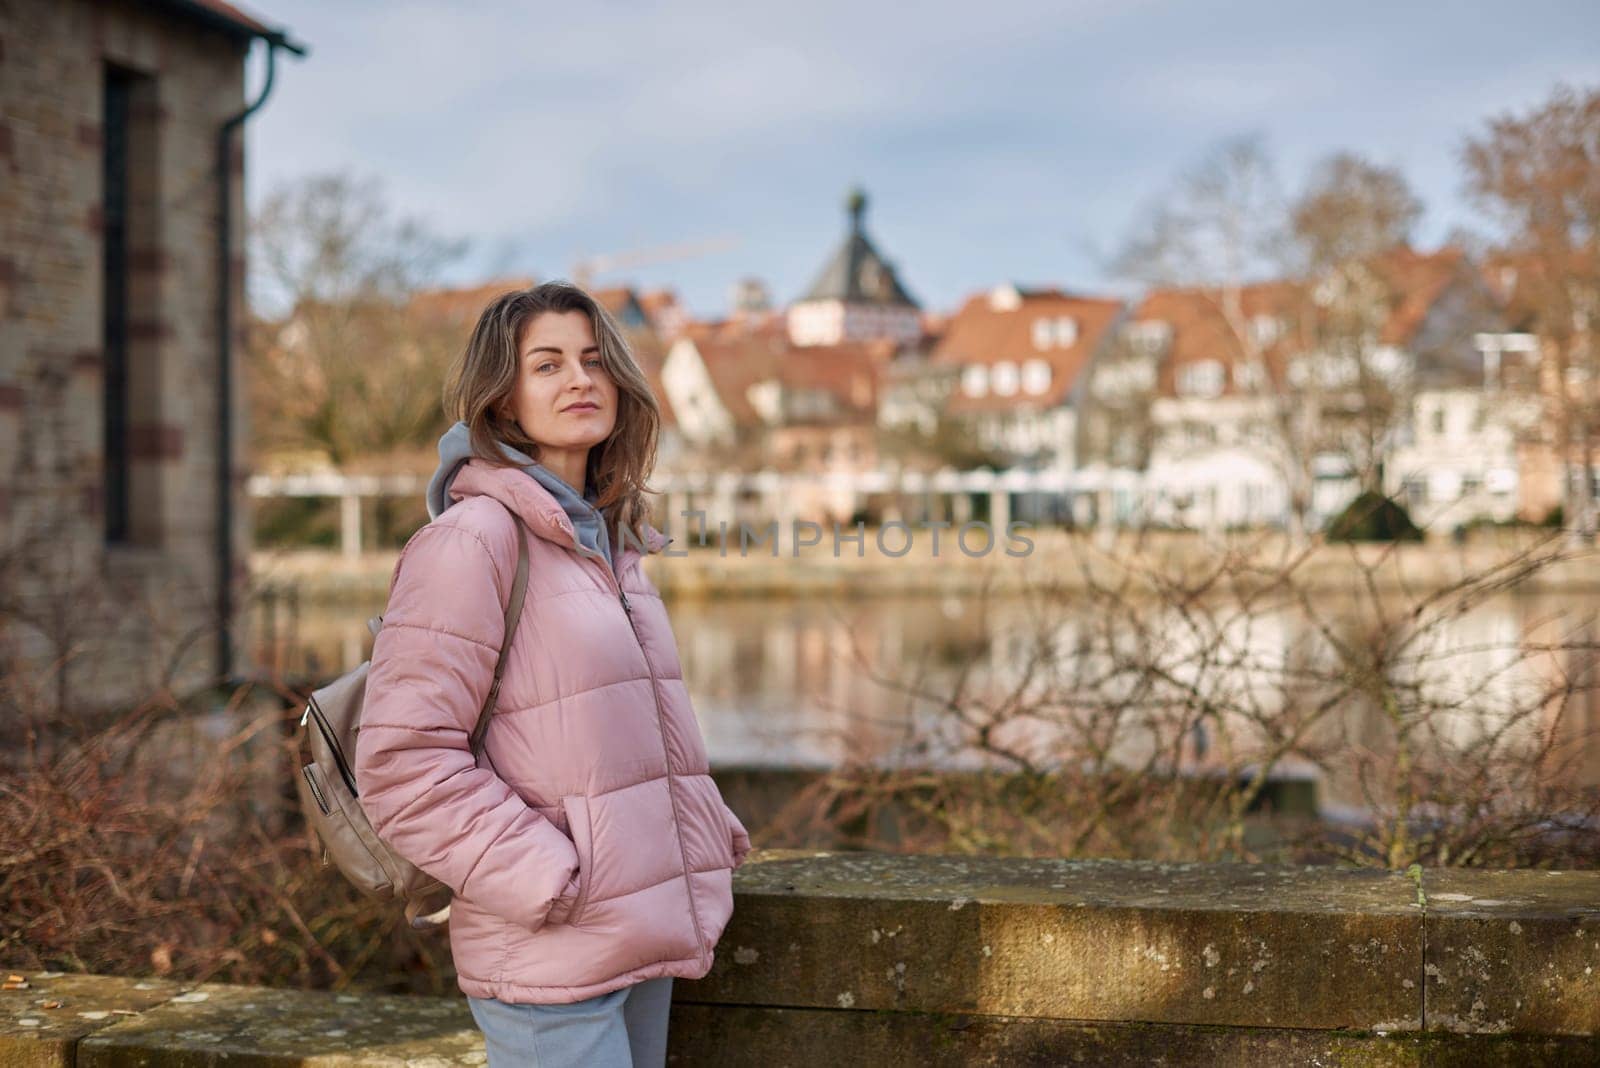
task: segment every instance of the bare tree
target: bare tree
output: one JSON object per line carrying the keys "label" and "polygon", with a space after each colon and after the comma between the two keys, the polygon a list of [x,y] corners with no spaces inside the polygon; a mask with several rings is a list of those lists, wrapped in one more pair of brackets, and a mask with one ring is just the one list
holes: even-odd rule
{"label": "bare tree", "polygon": [[1308,274],[1373,257],[1407,243],[1424,207],[1398,169],[1381,167],[1353,153],[1341,152],[1326,158],[1316,166],[1308,186],[1289,208],[1290,224],[1298,250],[1304,258],[1303,271]]}
{"label": "bare tree", "polygon": [[1304,289],[1298,291],[1301,343],[1308,351],[1301,382],[1290,382],[1302,393],[1314,377],[1323,427],[1314,446],[1347,459],[1362,489],[1381,491],[1381,467],[1398,422],[1408,414],[1408,376],[1396,357],[1385,361],[1380,339],[1403,289],[1382,271],[1383,257],[1406,245],[1423,207],[1398,170],[1377,166],[1352,153],[1338,153],[1318,164],[1305,191],[1289,206],[1290,230],[1301,277],[1318,280],[1307,303]]}
{"label": "bare tree", "polygon": [[1409,391],[1419,374],[1420,353],[1404,351],[1406,338],[1394,337],[1396,316],[1415,283],[1406,244],[1422,206],[1399,172],[1342,152],[1319,164],[1302,193],[1290,199],[1279,192],[1262,145],[1249,139],[1226,142],[1180,180],[1166,201],[1143,218],[1116,261],[1119,273],[1173,293],[1174,303],[1186,303],[1217,350],[1207,354],[1232,373],[1237,392],[1254,395],[1259,402],[1252,418],[1262,450],[1284,481],[1290,534],[1298,543],[1308,531],[1315,504],[1313,492],[1318,462],[1335,458],[1362,489],[1381,489],[1382,459],[1409,415]]}
{"label": "bare tree", "polygon": [[1600,327],[1600,89],[1581,90],[1559,85],[1547,101],[1523,115],[1505,114],[1489,120],[1486,129],[1465,141],[1463,155],[1470,193],[1496,216],[1502,228],[1502,260],[1515,274],[1512,303],[1540,339],[1543,370],[1541,390],[1547,402],[1566,521],[1576,542],[1590,544],[1595,540],[1596,522],[1592,475],[1600,398],[1595,381],[1600,372],[1595,334]]}
{"label": "bare tree", "polygon": [[1225,293],[1238,291],[1248,280],[1279,272],[1283,267],[1285,203],[1283,192],[1261,138],[1243,135],[1219,143],[1179,180],[1175,188],[1149,210],[1115,258],[1121,274],[1152,284],[1190,287],[1213,286]]}
{"label": "bare tree", "polygon": [[320,450],[337,464],[426,442],[439,421],[439,387],[451,356],[464,340],[462,323],[419,299],[445,266],[464,251],[465,243],[441,239],[416,220],[395,218],[377,183],[336,174],[314,176],[285,185],[268,196],[252,223],[256,259],[265,274],[266,289],[283,310],[280,316],[254,323],[249,347],[256,440],[267,449]]}
{"label": "bare tree", "polygon": [[[1219,330],[1223,350],[1214,354],[1224,367],[1242,369],[1262,379],[1272,371],[1267,351],[1276,340],[1254,326],[1263,315],[1280,324],[1284,316],[1270,313],[1263,304],[1280,305],[1276,288],[1257,284],[1262,279],[1283,276],[1287,263],[1287,204],[1270,159],[1259,137],[1239,137],[1218,144],[1191,170],[1180,176],[1174,188],[1140,220],[1115,259],[1114,270],[1151,287],[1184,290]],[[1288,431],[1277,435],[1273,454],[1288,493],[1291,534],[1297,541],[1303,539],[1312,502],[1312,459],[1293,423],[1302,412],[1289,404],[1274,405],[1269,421]],[[1282,395],[1281,381],[1270,392]]]}

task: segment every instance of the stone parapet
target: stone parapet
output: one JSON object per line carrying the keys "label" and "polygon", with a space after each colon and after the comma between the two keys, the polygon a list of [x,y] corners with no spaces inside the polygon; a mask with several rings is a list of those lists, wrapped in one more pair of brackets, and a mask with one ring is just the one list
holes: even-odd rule
{"label": "stone parapet", "polygon": [[[1438,871],[1415,877],[1379,870],[764,850],[736,875],[737,906],[708,977],[675,983],[670,1059],[673,1064],[802,1065],[848,1061],[875,1065],[1056,1064],[1282,1065],[1600,1064],[1600,872]],[[482,1043],[463,1000],[282,990],[34,972],[28,990],[0,992],[0,1065],[448,1065],[485,1063]]]}

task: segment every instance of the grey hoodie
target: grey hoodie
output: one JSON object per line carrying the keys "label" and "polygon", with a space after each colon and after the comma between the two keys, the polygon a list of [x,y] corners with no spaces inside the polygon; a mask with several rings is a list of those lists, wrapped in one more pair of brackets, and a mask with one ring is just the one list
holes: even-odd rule
{"label": "grey hoodie", "polygon": [[[583,497],[564,480],[520,451],[501,443],[502,452],[551,493],[571,519],[580,544],[601,555],[614,572],[615,568],[603,515],[593,504],[596,494],[585,485]],[[438,445],[440,463],[427,488],[427,504],[430,518],[436,518],[450,506],[449,488],[460,467],[473,456],[469,427],[459,420],[440,439]]]}

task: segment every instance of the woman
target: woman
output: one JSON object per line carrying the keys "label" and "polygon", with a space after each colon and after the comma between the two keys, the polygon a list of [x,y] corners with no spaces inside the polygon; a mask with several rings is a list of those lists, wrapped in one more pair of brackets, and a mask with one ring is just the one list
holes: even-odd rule
{"label": "woman", "polygon": [[[615,322],[586,292],[566,283],[549,283],[499,296],[484,310],[446,389],[447,409],[459,420],[440,441],[440,465],[427,490],[431,521],[410,540],[398,561],[382,629],[373,650],[354,770],[362,803],[379,837],[455,893],[449,932],[458,981],[486,1038],[491,1068],[514,1065],[663,1065],[671,980],[705,976],[732,908],[731,875],[751,848],[747,833],[714,784],[663,603],[639,564],[669,541],[647,523],[644,485],[655,458],[660,409]],[[478,760],[467,742],[491,687],[523,536],[530,552],[526,595]]]}

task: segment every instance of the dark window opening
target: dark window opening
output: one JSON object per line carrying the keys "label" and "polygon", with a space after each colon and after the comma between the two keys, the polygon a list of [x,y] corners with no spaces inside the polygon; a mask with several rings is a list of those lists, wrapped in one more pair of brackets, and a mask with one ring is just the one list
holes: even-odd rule
{"label": "dark window opening", "polygon": [[108,545],[154,545],[160,541],[162,463],[169,445],[161,430],[160,341],[153,327],[161,315],[158,197],[158,111],[155,79],[145,74],[108,64],[104,69],[102,140],[102,453],[104,538]]}
{"label": "dark window opening", "polygon": [[130,531],[129,486],[130,478],[128,360],[128,274],[129,124],[136,75],[116,68],[106,68],[103,131],[104,170],[103,185],[103,449],[105,539],[110,543],[127,543]]}

